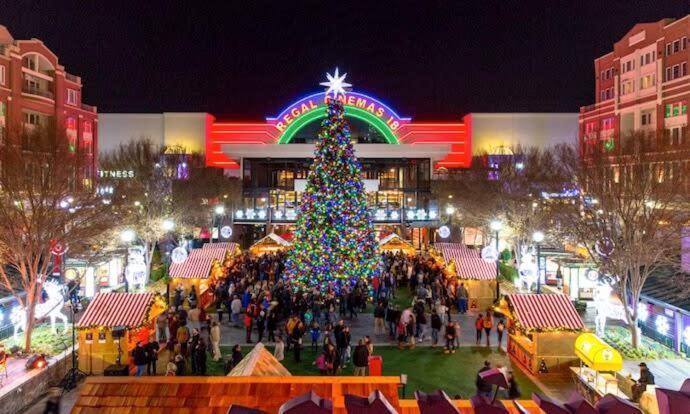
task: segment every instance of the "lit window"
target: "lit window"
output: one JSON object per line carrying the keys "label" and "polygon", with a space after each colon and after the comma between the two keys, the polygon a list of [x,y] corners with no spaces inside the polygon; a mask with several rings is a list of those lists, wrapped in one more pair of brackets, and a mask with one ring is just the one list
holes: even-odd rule
{"label": "lit window", "polygon": [[77,91],[73,89],[67,89],[67,103],[71,105],[77,105]]}
{"label": "lit window", "polygon": [[68,149],[71,153],[76,151],[77,134],[77,123],[75,117],[70,117],[66,119],[66,134]]}
{"label": "lit window", "polygon": [[5,85],[6,81],[6,70],[5,66],[1,65],[0,66],[0,85]]}
{"label": "lit window", "polygon": [[27,125],[37,126],[40,125],[40,115],[36,113],[30,112],[25,112],[24,115],[24,123]]}

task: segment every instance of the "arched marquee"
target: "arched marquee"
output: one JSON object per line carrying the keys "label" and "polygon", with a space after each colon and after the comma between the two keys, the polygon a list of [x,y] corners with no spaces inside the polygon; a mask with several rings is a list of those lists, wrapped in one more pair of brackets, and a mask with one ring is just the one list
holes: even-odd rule
{"label": "arched marquee", "polygon": [[[362,120],[377,130],[386,140],[390,144],[398,144],[399,142],[396,132],[404,125],[408,124],[411,119],[399,116],[396,112],[376,98],[357,92],[351,92],[344,96],[337,97],[344,103],[346,116]],[[325,108],[327,103],[331,96],[322,92],[309,95],[287,106],[277,117],[267,118],[267,122],[273,125],[279,133],[278,144],[288,144],[296,133],[307,124],[326,117]]]}
{"label": "arched marquee", "polygon": [[[403,157],[428,157],[433,159],[435,168],[461,168],[468,167],[471,161],[470,120],[467,116],[464,121],[452,122],[412,122],[411,118],[401,116],[389,106],[376,97],[358,91],[349,91],[346,95],[336,98],[343,102],[346,116],[376,130],[382,143],[401,146],[396,153]],[[289,150],[285,148],[281,150],[273,146],[305,141],[294,140],[302,130],[302,135],[313,132],[314,123],[325,117],[327,100],[333,98],[323,92],[318,92],[304,96],[284,108],[278,115],[266,118],[264,122],[234,122],[218,121],[210,117],[207,124],[206,153],[207,165],[231,169],[240,168],[241,157],[274,157],[279,154],[285,157],[297,156],[294,149]],[[304,154],[312,153],[305,149]]]}

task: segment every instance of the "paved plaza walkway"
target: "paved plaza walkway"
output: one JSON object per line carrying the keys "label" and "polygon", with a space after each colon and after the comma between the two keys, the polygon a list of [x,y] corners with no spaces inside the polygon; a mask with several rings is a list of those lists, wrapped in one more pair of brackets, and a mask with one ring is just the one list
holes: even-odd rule
{"label": "paved plaza walkway", "polygon": [[[370,336],[375,345],[390,345],[397,344],[397,342],[390,340],[387,334],[379,335],[374,335],[374,315],[370,313],[358,314],[356,319],[342,318],[350,329],[353,344],[359,339],[367,335]],[[477,313],[475,312],[469,312],[466,314],[451,314],[451,320],[460,322],[461,331],[460,340],[460,346],[475,346],[475,332],[474,323]],[[236,328],[229,324],[226,317],[221,325],[221,345],[226,346],[231,346],[237,344],[245,345],[246,333],[244,327]],[[424,341],[417,344],[419,346],[431,346],[431,329],[428,323],[425,326]],[[491,346],[496,348],[497,344],[495,328],[491,334]],[[505,347],[506,343],[507,330],[503,337],[502,346]],[[252,339],[255,343],[257,339],[257,334],[255,330],[252,335]],[[487,344],[484,337],[481,345]],[[281,324],[278,328],[283,329],[285,324]],[[304,338],[307,342],[308,335],[308,331]],[[439,343],[441,343],[442,335],[440,335]],[[427,320],[431,319],[427,316]]]}

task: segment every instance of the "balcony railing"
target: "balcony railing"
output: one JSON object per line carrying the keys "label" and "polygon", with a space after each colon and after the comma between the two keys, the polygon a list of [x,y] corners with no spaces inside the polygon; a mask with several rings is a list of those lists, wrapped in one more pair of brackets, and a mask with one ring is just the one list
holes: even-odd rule
{"label": "balcony railing", "polygon": [[54,99],[54,95],[51,91],[33,86],[23,85],[22,90],[23,93],[44,97],[45,98]]}
{"label": "balcony railing", "polygon": [[81,103],[81,107],[83,110],[95,113],[96,111],[96,107],[91,105]]}

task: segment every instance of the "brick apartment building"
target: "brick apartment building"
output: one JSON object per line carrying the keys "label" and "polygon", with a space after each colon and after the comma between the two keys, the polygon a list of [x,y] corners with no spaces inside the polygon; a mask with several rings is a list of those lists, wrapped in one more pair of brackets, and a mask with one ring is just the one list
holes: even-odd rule
{"label": "brick apartment building", "polygon": [[[47,143],[32,139],[31,131],[41,127],[55,126],[55,139],[64,139],[68,151],[90,157],[92,168],[95,164],[97,151],[97,114],[96,107],[82,103],[82,82],[80,77],[68,73],[63,66],[59,64],[58,57],[40,40],[33,38],[29,40],[15,40],[5,26],[0,25],[0,149],[5,145],[19,145],[26,154],[39,153]],[[93,169],[84,173],[89,175],[93,173]]]}
{"label": "brick apartment building", "polygon": [[586,153],[599,145],[613,154],[625,154],[641,144],[645,152],[659,155],[659,160],[665,160],[668,168],[681,168],[689,172],[690,154],[690,137],[688,133],[688,115],[687,106],[690,99],[690,77],[688,73],[688,63],[690,59],[690,15],[679,19],[664,19],[656,22],[637,24],[614,45],[612,51],[594,60],[595,88],[595,104],[580,108],[579,131],[581,149]]}

